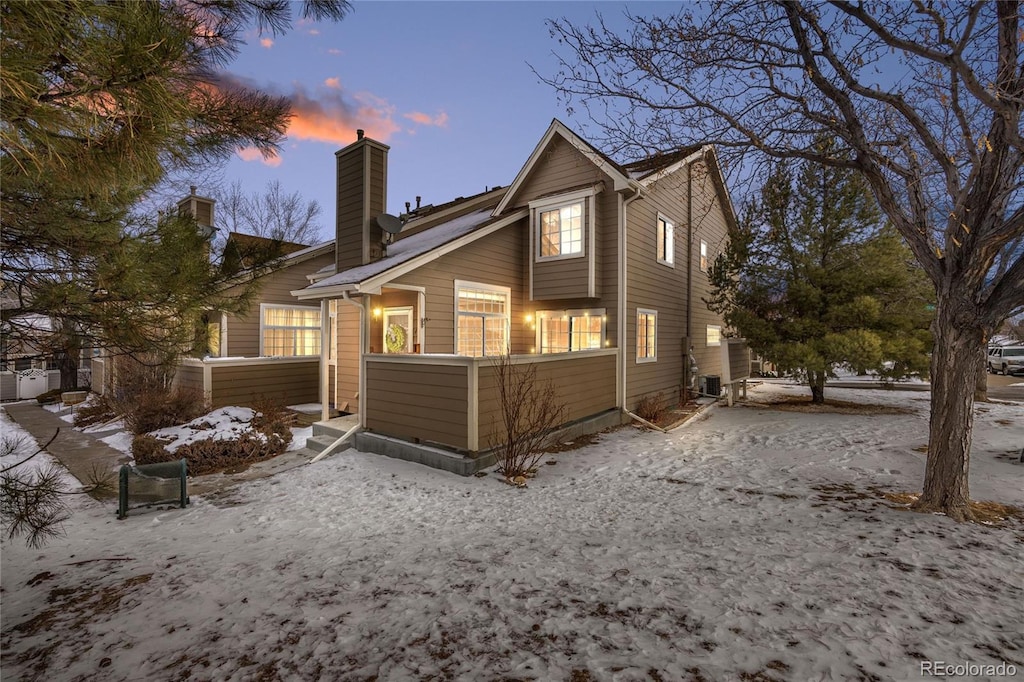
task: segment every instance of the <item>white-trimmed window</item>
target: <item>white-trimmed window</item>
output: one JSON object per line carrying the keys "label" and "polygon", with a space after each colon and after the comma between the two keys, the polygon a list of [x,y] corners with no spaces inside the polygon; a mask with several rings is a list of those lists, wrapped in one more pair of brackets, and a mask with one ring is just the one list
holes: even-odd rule
{"label": "white-trimmed window", "polygon": [[455,280],[456,312],[456,352],[460,355],[479,357],[500,355],[508,352],[508,334],[510,315],[510,288]]}
{"label": "white-trimmed window", "polygon": [[222,345],[223,335],[223,317],[221,313],[217,312],[211,312],[206,316],[207,346],[206,353],[208,357],[220,357],[224,354]]}
{"label": "white-trimmed window", "polygon": [[538,349],[541,354],[599,349],[604,345],[606,318],[606,309],[591,309],[587,310],[538,311],[537,316]]}
{"label": "white-trimmed window", "polygon": [[271,304],[260,304],[261,329],[260,354],[264,356],[315,356],[320,354],[321,322],[320,308]]}
{"label": "white-trimmed window", "polygon": [[537,262],[574,258],[586,257],[587,242],[592,238],[595,224],[595,194],[601,190],[598,186],[558,196],[537,199],[530,202],[534,257]]}
{"label": "white-trimmed window", "polygon": [[657,259],[658,263],[674,267],[674,224],[664,216],[659,214],[657,218],[656,230],[657,252]]}
{"label": "white-trimmed window", "polygon": [[637,308],[637,362],[652,362],[657,360],[657,311]]}
{"label": "white-trimmed window", "polygon": [[699,246],[699,270],[707,273],[709,264],[708,251],[708,245],[706,241],[701,240]]}
{"label": "white-trimmed window", "polygon": [[583,255],[584,202],[580,200],[570,204],[538,211],[539,243],[538,258],[543,259]]}
{"label": "white-trimmed window", "polygon": [[707,325],[706,332],[706,346],[710,347],[717,346],[721,346],[721,341],[722,337],[720,325]]}

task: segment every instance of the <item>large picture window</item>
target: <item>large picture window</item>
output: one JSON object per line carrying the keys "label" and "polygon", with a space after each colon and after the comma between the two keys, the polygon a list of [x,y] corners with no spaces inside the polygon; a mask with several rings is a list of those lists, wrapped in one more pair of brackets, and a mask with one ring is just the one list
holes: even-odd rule
{"label": "large picture window", "polygon": [[261,356],[314,356],[320,353],[321,320],[319,308],[261,304]]}
{"label": "large picture window", "polygon": [[605,309],[594,309],[593,310],[547,311],[538,311],[539,353],[553,353],[597,349],[603,347],[605,332]]}
{"label": "large picture window", "polygon": [[456,336],[456,352],[460,355],[479,357],[500,355],[508,352],[508,333],[510,309],[510,292],[508,288],[456,281],[456,309],[457,313]]}
{"label": "large picture window", "polygon": [[674,267],[674,224],[659,214],[657,221],[656,231],[657,249],[657,261],[662,264]]}
{"label": "large picture window", "polygon": [[656,361],[657,355],[657,312],[653,310],[637,309],[637,362],[651,362]]}
{"label": "large picture window", "polygon": [[539,231],[539,257],[544,258],[554,258],[573,255],[581,255],[583,251],[583,200],[571,204],[546,210],[539,211],[538,215]]}

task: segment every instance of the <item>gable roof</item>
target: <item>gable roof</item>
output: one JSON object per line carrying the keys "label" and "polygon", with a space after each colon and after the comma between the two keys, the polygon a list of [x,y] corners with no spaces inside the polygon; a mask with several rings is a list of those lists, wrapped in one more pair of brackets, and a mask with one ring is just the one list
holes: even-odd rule
{"label": "gable roof", "polygon": [[624,168],[572,131],[557,119],[553,119],[546,132],[539,142],[495,209],[493,215],[498,216],[507,208],[529,176],[534,167],[539,161],[548,145],[556,135],[565,140],[613,180],[615,191],[637,186]]}
{"label": "gable roof", "polygon": [[319,280],[307,287],[290,293],[302,300],[328,297],[343,292],[374,293],[382,286],[399,276],[523,218],[529,214],[525,209],[503,216],[494,217],[488,207],[456,217],[396,241],[388,247],[388,255],[380,260],[352,268]]}

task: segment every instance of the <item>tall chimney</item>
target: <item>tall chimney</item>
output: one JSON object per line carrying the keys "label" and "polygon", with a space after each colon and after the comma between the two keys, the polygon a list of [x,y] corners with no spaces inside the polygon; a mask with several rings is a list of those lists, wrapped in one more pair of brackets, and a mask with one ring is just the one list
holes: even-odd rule
{"label": "tall chimney", "polygon": [[369,263],[383,257],[382,242],[383,232],[376,222],[376,217],[386,211],[387,162],[388,146],[366,137],[363,130],[358,130],[355,142],[336,152],[337,185],[336,206],[336,267],[338,272]]}

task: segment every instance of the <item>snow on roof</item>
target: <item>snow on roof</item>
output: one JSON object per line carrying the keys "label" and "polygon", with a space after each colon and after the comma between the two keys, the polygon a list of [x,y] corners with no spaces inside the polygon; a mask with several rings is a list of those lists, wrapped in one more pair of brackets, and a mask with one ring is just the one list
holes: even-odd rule
{"label": "snow on roof", "polygon": [[395,242],[387,247],[388,256],[378,261],[346,270],[312,284],[306,289],[312,289],[349,284],[355,284],[382,273],[417,256],[424,254],[457,238],[472,232],[491,220],[491,209],[489,208],[461,216]]}

